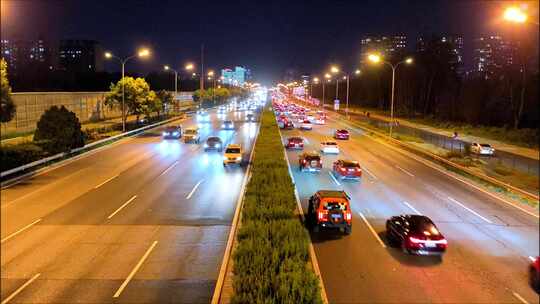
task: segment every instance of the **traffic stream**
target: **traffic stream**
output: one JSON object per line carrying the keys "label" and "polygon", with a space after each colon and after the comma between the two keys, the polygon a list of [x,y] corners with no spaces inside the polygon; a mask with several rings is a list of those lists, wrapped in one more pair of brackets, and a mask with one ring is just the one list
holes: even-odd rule
{"label": "traffic stream", "polygon": [[[200,144],[162,138],[164,127],[127,139],[56,169],[2,190],[1,231],[2,303],[73,303],[77,302],[108,303],[198,303],[210,301],[226,244],[246,166],[223,166],[223,153],[218,151],[204,151],[204,143],[209,136],[219,136],[225,145],[235,143],[243,145],[244,159],[248,160],[257,132],[258,122],[246,122],[244,111],[219,113],[212,109],[201,122],[194,116],[184,121],[172,123],[186,127],[199,125]],[[234,121],[235,127],[231,130],[222,130],[222,122],[225,118]]]}
{"label": "traffic stream", "polygon": [[[527,269],[531,258],[539,254],[539,235],[538,218],[502,202],[484,193],[464,184],[369,137],[359,129],[354,128],[335,116],[330,116],[325,125],[314,125],[311,131],[298,128],[281,130],[284,146],[289,137],[303,137],[303,149],[287,149],[287,155],[304,213],[308,212],[309,198],[320,190],[344,190],[350,197],[352,213],[352,234],[347,234],[342,231],[324,230],[311,234],[323,281],[330,303],[425,303],[429,302],[450,303],[538,303],[538,296],[528,285]],[[408,255],[387,239],[385,223],[387,219],[400,214],[425,215],[429,217],[447,240],[448,244],[443,257]],[[359,180],[340,179],[338,174],[333,174],[333,163],[339,159],[358,161],[362,170]],[[321,153],[323,166],[321,170],[300,170],[299,156],[305,151],[313,151]],[[326,141],[337,141],[339,149],[338,154],[322,154],[320,144]],[[333,140],[336,129],[347,129],[350,133],[350,140]]]}

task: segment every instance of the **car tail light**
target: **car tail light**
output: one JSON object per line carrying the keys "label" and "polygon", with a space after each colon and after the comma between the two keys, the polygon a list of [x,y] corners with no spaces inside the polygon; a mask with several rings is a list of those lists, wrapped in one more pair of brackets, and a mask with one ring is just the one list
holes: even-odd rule
{"label": "car tail light", "polygon": [[304,163],[306,163],[306,160],[304,159],[301,161]]}
{"label": "car tail light", "polygon": [[341,167],[340,170],[341,171],[345,172],[347,170],[345,168]]}
{"label": "car tail light", "polygon": [[350,221],[352,219],[352,215],[351,212],[347,212],[346,211],[345,216],[346,221]]}
{"label": "car tail light", "polygon": [[321,221],[326,221],[327,219],[327,212],[325,211],[319,211],[318,214],[318,220]]}

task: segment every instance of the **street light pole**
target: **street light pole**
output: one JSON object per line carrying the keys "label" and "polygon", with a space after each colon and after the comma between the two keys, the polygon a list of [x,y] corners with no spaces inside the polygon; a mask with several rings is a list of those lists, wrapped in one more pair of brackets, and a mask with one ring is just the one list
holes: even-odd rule
{"label": "street light pole", "polygon": [[391,115],[390,128],[389,133],[390,137],[392,137],[392,133],[394,120],[393,115],[394,117],[394,101],[395,83],[395,72],[397,65],[395,67],[391,65],[390,65],[392,68],[392,80],[391,99]]}
{"label": "street light pole", "polygon": [[324,107],[325,91],[325,81],[323,81],[322,84],[322,109],[324,112]]}
{"label": "street light pole", "polygon": [[347,120],[349,117],[348,113],[349,101],[349,75],[346,76],[346,82],[347,80],[346,85],[347,90],[346,97],[346,108],[345,111]]}

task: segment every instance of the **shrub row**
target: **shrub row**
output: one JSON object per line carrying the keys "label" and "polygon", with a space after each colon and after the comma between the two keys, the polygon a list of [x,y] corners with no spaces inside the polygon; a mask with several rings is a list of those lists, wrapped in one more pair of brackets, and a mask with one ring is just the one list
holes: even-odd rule
{"label": "shrub row", "polygon": [[255,148],[251,171],[252,175],[245,192],[241,226],[237,235],[238,243],[233,254],[234,264],[234,275],[233,284],[234,290],[233,303],[321,303],[319,280],[309,266],[309,236],[295,212],[297,206],[294,191],[294,186],[288,172],[288,167],[283,155],[283,147],[273,113],[266,109],[262,114],[260,130]]}

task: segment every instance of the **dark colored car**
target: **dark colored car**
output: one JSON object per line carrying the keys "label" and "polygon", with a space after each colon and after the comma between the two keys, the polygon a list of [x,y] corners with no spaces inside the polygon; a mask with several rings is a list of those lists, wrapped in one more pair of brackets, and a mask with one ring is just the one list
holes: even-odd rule
{"label": "dark colored car", "polygon": [[302,153],[299,157],[299,169],[300,171],[304,171],[306,170],[312,172],[310,171],[319,172],[322,168],[322,161],[320,155],[316,152],[304,152],[306,153]]}
{"label": "dark colored car", "polygon": [[331,228],[343,230],[344,234],[350,234],[352,231],[352,215],[350,205],[350,198],[344,191],[326,190],[320,190],[310,197],[309,202],[307,218],[313,232],[317,232],[322,228]]}
{"label": "dark colored car", "polygon": [[334,136],[335,139],[339,139],[348,140],[350,136],[349,131],[344,129],[339,129],[335,131]]}
{"label": "dark colored car", "polygon": [[208,137],[204,146],[204,150],[206,151],[211,150],[217,150],[221,152],[223,148],[223,144],[221,139],[219,137],[211,136],[213,137]]}
{"label": "dark colored car", "polygon": [[357,161],[353,161],[340,159],[333,163],[333,171],[335,176],[342,179],[347,179],[345,178],[354,179],[360,179],[362,175],[362,171],[360,166]]}
{"label": "dark colored car", "polygon": [[178,126],[169,126],[165,128],[162,134],[163,138],[167,139],[171,138],[178,139],[181,137],[182,131],[181,133],[181,128]]}
{"label": "dark colored car", "polygon": [[234,128],[234,123],[230,120],[225,120],[222,125],[222,129],[227,130],[233,130]]}
{"label": "dark colored car", "polygon": [[255,116],[252,114],[247,114],[246,117],[246,121],[250,122],[254,122],[255,120]]}
{"label": "dark colored car", "polygon": [[529,266],[529,281],[531,286],[535,291],[540,292],[540,257],[537,256],[531,263]]}
{"label": "dark colored car", "polygon": [[303,138],[299,137],[289,137],[287,140],[287,144],[284,146],[288,149],[303,149],[304,145],[304,141]]}
{"label": "dark colored car", "polygon": [[394,216],[387,220],[386,225],[386,230],[388,241],[393,244],[400,244],[402,250],[406,253],[421,255],[436,255],[440,256],[446,251],[447,245],[447,241],[432,221],[428,217],[421,215],[401,215],[399,216]]}

